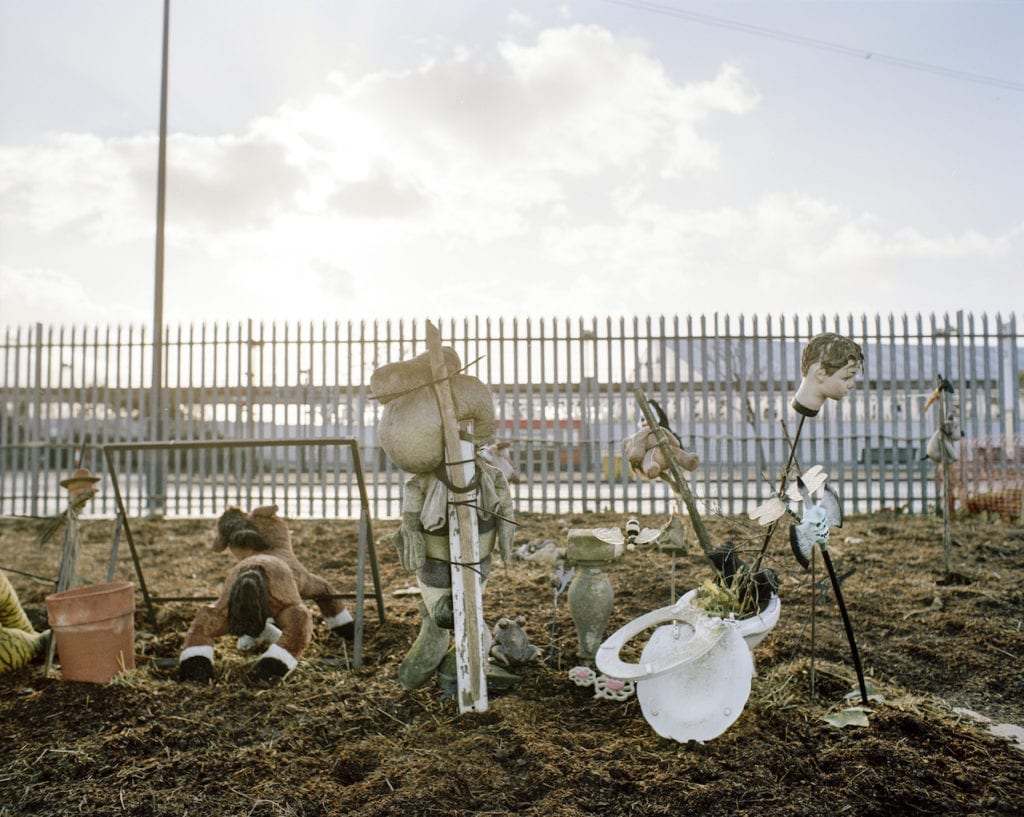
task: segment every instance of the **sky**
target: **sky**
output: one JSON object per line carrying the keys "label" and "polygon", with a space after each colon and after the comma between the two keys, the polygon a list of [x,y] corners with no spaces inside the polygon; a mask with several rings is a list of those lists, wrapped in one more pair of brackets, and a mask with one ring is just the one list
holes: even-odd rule
{"label": "sky", "polygon": [[[1024,289],[1024,2],[994,2],[575,0],[431,0],[170,0],[163,320],[165,325],[245,321],[366,321],[412,319],[698,315],[1023,314]],[[0,0],[0,326],[153,324],[155,293],[163,0]]]}

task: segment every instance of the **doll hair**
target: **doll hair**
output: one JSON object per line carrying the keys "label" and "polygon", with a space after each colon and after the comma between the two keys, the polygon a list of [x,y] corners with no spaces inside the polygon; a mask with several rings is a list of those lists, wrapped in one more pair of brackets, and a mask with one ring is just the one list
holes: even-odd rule
{"label": "doll hair", "polygon": [[830,375],[847,365],[851,360],[862,364],[864,356],[860,346],[852,340],[831,332],[826,332],[814,336],[804,348],[801,359],[801,372],[805,377],[813,363],[819,363],[822,370],[826,375]]}

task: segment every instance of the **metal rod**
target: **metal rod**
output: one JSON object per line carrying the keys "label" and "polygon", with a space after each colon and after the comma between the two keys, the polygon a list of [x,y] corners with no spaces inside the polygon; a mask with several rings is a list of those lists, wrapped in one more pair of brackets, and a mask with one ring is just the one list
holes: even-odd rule
{"label": "metal rod", "polygon": [[[797,447],[806,416],[801,413],[795,435],[791,443],[789,456],[781,477],[777,496],[782,499],[788,483],[788,474],[795,460]],[[775,519],[769,524],[763,543],[751,569],[751,575],[755,575],[760,569],[761,563],[765,555],[778,524],[779,520]]]}
{"label": "metal rod", "polygon": [[118,555],[120,538],[121,531],[123,527],[123,518],[119,513],[116,520],[112,546],[108,564],[107,579],[108,584],[112,582],[116,568],[116,563]]}
{"label": "metal rod", "polygon": [[118,514],[123,522],[125,537],[128,543],[136,573],[152,627],[155,633],[160,631],[153,606],[152,599],[149,594],[130,527],[114,466],[112,452],[116,446],[104,446],[103,450],[115,498]]}
{"label": "metal rod", "polygon": [[822,546],[820,548],[828,572],[839,609],[841,614],[857,676],[862,703],[868,705],[869,701],[861,663],[851,624],[841,591],[840,583],[837,576],[830,556],[826,547]]}
{"label": "metal rod", "polygon": [[[357,553],[357,576],[356,606],[353,641],[353,669],[358,670],[361,666],[361,654],[363,637],[364,609],[365,560],[367,535],[367,515],[363,512],[360,517],[359,530],[359,545]],[[383,610],[382,605],[378,605],[378,610]]]}

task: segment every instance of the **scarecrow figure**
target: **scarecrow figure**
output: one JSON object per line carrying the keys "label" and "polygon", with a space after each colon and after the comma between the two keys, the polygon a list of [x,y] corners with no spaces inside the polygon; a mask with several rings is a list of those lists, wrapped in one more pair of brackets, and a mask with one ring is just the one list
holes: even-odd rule
{"label": "scarecrow figure", "polygon": [[47,537],[59,524],[64,523],[64,534],[62,559],[56,587],[58,592],[70,589],[76,584],[77,562],[80,540],[80,533],[78,521],[79,513],[96,494],[95,484],[100,481],[100,477],[92,474],[87,468],[77,468],[68,479],[61,480],[60,486],[67,490],[68,502],[66,510],[43,537]]}
{"label": "scarecrow figure", "polygon": [[[402,524],[393,537],[401,565],[407,570],[416,572],[421,596],[421,629],[399,670],[399,683],[408,690],[424,686],[437,672],[449,649],[454,622],[448,509],[449,493],[454,491],[446,473],[442,420],[434,394],[428,353],[414,358],[381,366],[371,376],[371,391],[384,406],[377,432],[385,452],[399,468],[412,475],[405,484],[402,505]],[[495,550],[504,561],[511,557],[514,534],[514,507],[505,470],[495,460],[496,449],[485,450],[494,440],[495,417],[491,392],[479,379],[460,373],[461,361],[453,348],[444,347],[442,351],[458,422],[473,421],[474,471],[475,508],[480,550],[479,563],[470,567],[479,574],[484,589]]]}
{"label": "scarecrow figure", "polygon": [[[85,506],[97,494],[96,485],[102,478],[91,473],[88,468],[79,467],[67,478],[60,482],[61,487],[67,489],[68,503],[64,512],[51,521],[40,537],[40,543],[47,543],[62,526],[64,530],[61,559],[55,590],[61,592],[69,590],[78,583],[77,566],[81,540],[79,524],[79,514]],[[56,641],[51,638],[48,643],[45,671],[48,676],[55,655]]]}

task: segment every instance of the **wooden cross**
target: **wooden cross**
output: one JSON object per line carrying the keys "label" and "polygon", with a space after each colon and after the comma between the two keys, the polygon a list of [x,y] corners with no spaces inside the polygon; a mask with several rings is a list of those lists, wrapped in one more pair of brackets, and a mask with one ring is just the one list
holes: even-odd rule
{"label": "wooden cross", "polygon": [[488,709],[486,678],[485,629],[482,600],[482,583],[480,571],[480,546],[476,512],[471,504],[477,495],[474,486],[475,466],[472,421],[458,422],[449,376],[442,351],[439,331],[429,320],[426,324],[426,339],[434,390],[437,398],[444,439],[445,461],[451,490],[448,512],[459,713],[470,711],[484,712]]}

